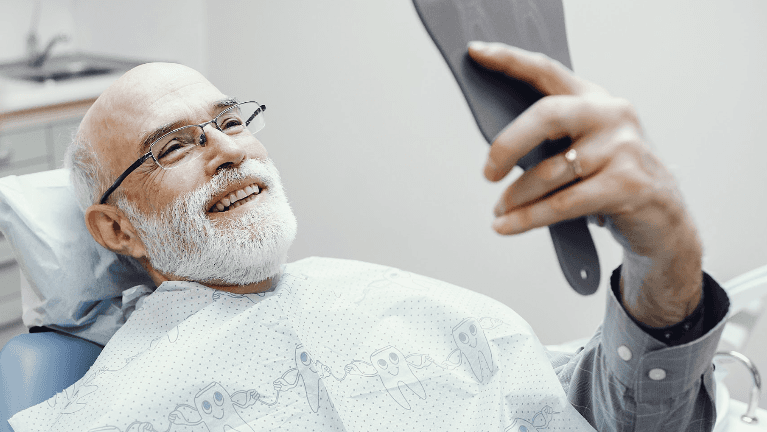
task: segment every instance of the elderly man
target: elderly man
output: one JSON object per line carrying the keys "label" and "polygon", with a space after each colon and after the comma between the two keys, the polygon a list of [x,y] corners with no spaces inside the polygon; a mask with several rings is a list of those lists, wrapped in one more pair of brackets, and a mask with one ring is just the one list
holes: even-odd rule
{"label": "elderly man", "polygon": [[[587,214],[609,229],[625,250],[623,264],[613,274],[606,320],[591,341],[577,353],[547,353],[514,314],[462,290],[391,269],[365,280],[366,265],[323,260],[285,266],[286,256],[297,225],[266,149],[252,133],[263,127],[265,105],[226,97],[196,71],[176,64],[149,64],[134,68],[103,93],[85,117],[67,158],[91,236],[104,247],[139,260],[159,287],[110,342],[92,370],[70,390],[10,420],[15,427],[32,418],[47,419],[47,427],[111,430],[171,430],[180,425],[203,425],[210,430],[253,430],[270,427],[367,430],[400,421],[400,427],[529,431],[556,428],[609,431],[711,431],[715,417],[711,362],[728,306],[726,294],[701,268],[701,242],[671,174],[647,148],[633,107],[548,58],[501,44],[471,44],[469,54],[482,65],[526,81],[547,95],[508,126],[493,143],[484,173],[491,182],[504,178],[519,159],[544,140],[571,136],[579,165],[558,154],[526,172],[506,190],[495,209],[494,229],[501,234],[514,234]],[[258,378],[274,387],[269,392],[228,377],[229,369],[216,370],[218,363],[243,354],[251,362],[246,375],[286,360],[285,373]],[[191,352],[231,350],[217,360],[188,358],[169,349],[214,324],[221,331],[216,338],[199,337]],[[100,392],[112,383],[125,392],[118,405],[132,422],[88,408],[113,394]],[[138,376],[170,361],[151,384],[169,390],[160,399],[172,399],[167,407],[154,409],[154,395]],[[447,310],[454,310],[465,319],[447,324],[447,337],[436,343],[427,337]],[[390,341],[384,346],[360,360],[352,348],[365,345],[367,338]],[[269,354],[285,336],[289,350],[281,360]],[[273,339],[237,339],[244,325],[253,336]],[[208,377],[183,388],[195,371]],[[181,306],[202,297],[209,299],[189,310]],[[554,373],[558,389],[548,387]]]}

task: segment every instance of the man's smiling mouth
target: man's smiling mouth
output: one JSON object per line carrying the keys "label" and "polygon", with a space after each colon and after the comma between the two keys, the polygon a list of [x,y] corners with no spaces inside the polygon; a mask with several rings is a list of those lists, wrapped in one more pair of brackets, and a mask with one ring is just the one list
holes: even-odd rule
{"label": "man's smiling mouth", "polygon": [[255,183],[254,183],[232,192],[228,195],[220,200],[210,207],[209,212],[213,213],[220,212],[225,212],[229,210],[235,209],[244,204],[256,198],[261,193],[261,188]]}

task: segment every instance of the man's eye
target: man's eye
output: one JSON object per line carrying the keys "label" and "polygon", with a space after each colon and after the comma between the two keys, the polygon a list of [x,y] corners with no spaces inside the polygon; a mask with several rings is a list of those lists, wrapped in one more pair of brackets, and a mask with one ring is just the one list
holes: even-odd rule
{"label": "man's eye", "polygon": [[226,122],[223,126],[224,129],[240,126],[242,125],[242,121],[239,119],[230,119],[226,121]]}
{"label": "man's eye", "polygon": [[157,160],[161,165],[169,165],[177,163],[186,157],[196,146],[193,142],[194,137],[174,137],[157,151],[154,153]]}
{"label": "man's eye", "polygon": [[161,159],[169,157],[175,152],[179,151],[183,147],[180,143],[176,142],[172,142],[163,147],[159,153],[159,159]]}
{"label": "man's eye", "polygon": [[244,128],[244,122],[241,117],[233,114],[223,118],[219,119],[219,123],[221,130],[228,134],[237,133],[241,132]]}
{"label": "man's eye", "polygon": [[245,130],[245,128],[241,121],[237,120],[232,120],[223,125],[222,130],[227,134],[237,134]]}

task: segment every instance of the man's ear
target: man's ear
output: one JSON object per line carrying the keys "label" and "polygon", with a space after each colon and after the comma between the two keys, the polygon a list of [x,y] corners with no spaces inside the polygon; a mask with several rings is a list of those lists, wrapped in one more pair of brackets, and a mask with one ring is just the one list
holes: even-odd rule
{"label": "man's ear", "polygon": [[116,253],[133,257],[137,259],[141,259],[147,256],[145,248],[135,229],[123,212],[113,206],[105,204],[93,204],[85,212],[85,223],[87,228],[95,240],[104,247]]}

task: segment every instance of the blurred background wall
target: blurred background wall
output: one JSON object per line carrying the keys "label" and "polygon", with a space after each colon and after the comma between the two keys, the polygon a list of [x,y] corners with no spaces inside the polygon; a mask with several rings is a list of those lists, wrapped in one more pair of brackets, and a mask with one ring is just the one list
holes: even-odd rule
{"label": "blurred background wall", "polygon": [[[299,223],[299,233],[291,254],[292,261],[314,255],[356,259],[394,266],[470,288],[507,304],[528,320],[544,343],[550,344],[590,335],[602,320],[609,274],[621,261],[621,251],[607,232],[592,226],[603,269],[601,290],[591,298],[575,295],[561,275],[547,230],[541,229],[513,237],[499,237],[490,228],[493,206],[509,180],[493,185],[482,179],[482,169],[488,149],[449,70],[425,32],[409,0],[371,1],[347,0],[303,1],[55,1],[43,1],[40,30],[42,40],[62,31],[73,36],[61,49],[110,53],[135,58],[177,61],[201,70],[224,92],[267,104],[267,126],[260,136],[280,170]],[[677,178],[705,243],[704,269],[720,282],[767,263],[767,139],[761,129],[767,121],[766,3],[758,0],[714,1],[564,1],[570,50],[575,72],[636,104],[648,136]],[[0,0],[0,61],[22,56],[33,2]],[[763,318],[747,353],[758,359],[767,374],[767,326]]]}
{"label": "blurred background wall", "polygon": [[58,45],[53,54],[69,51],[83,51],[107,54],[139,60],[162,60],[184,63],[207,74],[208,29],[210,25],[204,14],[205,0],[164,1],[134,0],[127,2],[112,0],[106,1],[84,0],[40,0],[39,16],[35,21],[35,5],[39,1],[25,0],[0,0],[0,61],[16,60],[26,55],[26,39],[31,27],[36,27],[38,34],[38,42],[41,49],[54,35],[65,34],[69,37],[69,42]]}

